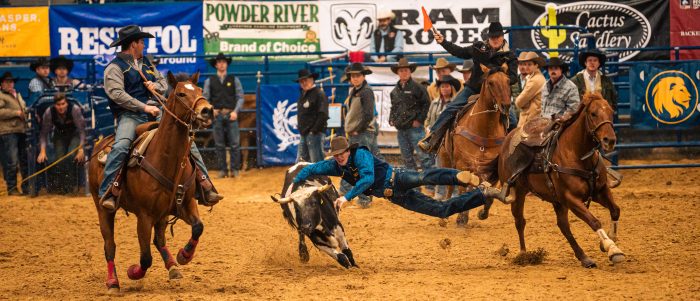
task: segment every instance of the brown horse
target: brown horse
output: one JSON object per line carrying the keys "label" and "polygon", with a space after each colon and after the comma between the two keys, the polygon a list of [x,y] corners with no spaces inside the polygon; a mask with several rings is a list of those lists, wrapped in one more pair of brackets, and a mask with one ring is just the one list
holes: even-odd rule
{"label": "brown horse", "polygon": [[[507,131],[507,119],[511,96],[507,65],[490,68],[480,65],[485,77],[479,98],[456,122],[454,127],[448,133],[445,140],[438,150],[438,166],[470,171],[494,185],[498,180],[494,173],[487,171],[484,167],[491,165],[497,158]],[[468,210],[459,214],[457,218],[457,225],[465,225],[468,220]],[[488,205],[479,215],[480,220],[488,217]],[[455,188],[451,186],[446,195],[448,199]],[[464,187],[459,187],[459,192],[463,193]]]}
{"label": "brown horse", "polygon": [[[598,152],[600,146],[606,153],[614,149],[616,137],[613,127],[613,111],[606,100],[598,94],[586,94],[576,112],[551,131],[547,129],[531,132],[523,136],[522,132],[527,130],[529,125],[543,120],[536,119],[510,133],[506,138],[498,163],[499,178],[506,188],[511,185],[509,192],[515,193],[515,199],[511,206],[519,238],[521,254],[526,251],[524,233],[526,221],[523,212],[526,193],[531,192],[543,200],[552,203],[557,216],[557,225],[571,246],[577,258],[585,268],[596,267],[596,263],[584,253],[571,233],[568,217],[569,209],[578,217],[587,223],[599,236],[601,251],[606,252],[611,262],[618,263],[624,260],[624,255],[614,242],[617,236],[617,223],[620,213],[620,208],[614,201],[607,180],[606,169]],[[600,221],[590,212],[586,203],[590,199],[609,209],[612,221],[610,236],[603,230]],[[534,139],[535,144],[534,149],[520,143],[516,148],[512,148],[511,143],[515,139]],[[537,142],[546,133],[552,133],[551,138]],[[519,157],[523,153],[538,154]]]}
{"label": "brown horse", "polygon": [[[195,191],[195,173],[189,157],[191,138],[190,134],[194,127],[211,124],[212,107],[202,95],[202,91],[196,84],[200,73],[194,74],[188,81],[178,82],[172,74],[168,72],[168,83],[174,88],[169,97],[157,131],[139,165],[124,170],[126,176],[119,198],[120,207],[136,215],[138,236],[140,248],[140,265],[131,265],[126,273],[133,281],[143,278],[152,263],[150,247],[151,232],[154,228],[155,237],[153,242],[163,259],[171,280],[182,277],[172,256],[165,244],[165,232],[169,215],[174,215],[192,226],[192,235],[185,247],[178,252],[177,262],[182,265],[187,264],[193,257],[199,238],[203,231],[203,225],[198,215],[197,203],[193,198]],[[89,162],[89,178],[90,188],[98,214],[107,265],[107,286],[109,292],[119,292],[119,286],[114,261],[115,255],[114,226],[115,212],[109,212],[102,207],[98,195],[98,189],[103,177],[103,167],[95,155]],[[113,142],[113,135],[95,146],[94,152],[98,153]],[[148,165],[157,172],[147,172]]]}

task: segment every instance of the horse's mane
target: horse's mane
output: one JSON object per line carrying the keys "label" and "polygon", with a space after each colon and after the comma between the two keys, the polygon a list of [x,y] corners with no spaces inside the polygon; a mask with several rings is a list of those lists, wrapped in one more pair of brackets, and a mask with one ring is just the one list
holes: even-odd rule
{"label": "horse's mane", "polygon": [[174,75],[174,76],[177,82],[185,82],[189,81],[190,77],[187,73],[183,72],[180,72]]}
{"label": "horse's mane", "polygon": [[561,124],[561,126],[565,128],[571,125],[582,113],[586,107],[586,102],[590,105],[593,101],[597,100],[601,100],[605,101],[605,100],[600,93],[585,93],[582,100],[579,106],[576,111],[569,113],[567,112],[556,121]]}

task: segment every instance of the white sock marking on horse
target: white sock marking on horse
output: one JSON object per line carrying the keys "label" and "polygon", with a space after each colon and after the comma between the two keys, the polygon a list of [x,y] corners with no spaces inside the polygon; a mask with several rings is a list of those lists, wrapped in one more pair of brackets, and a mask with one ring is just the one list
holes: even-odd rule
{"label": "white sock marking on horse", "polygon": [[189,90],[195,91],[193,90],[195,90],[192,84],[187,84],[183,86]]}

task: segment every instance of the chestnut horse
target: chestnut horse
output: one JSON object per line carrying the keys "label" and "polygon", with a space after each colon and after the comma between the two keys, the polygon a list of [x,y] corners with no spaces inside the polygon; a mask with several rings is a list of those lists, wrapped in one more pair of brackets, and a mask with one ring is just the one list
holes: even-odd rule
{"label": "chestnut horse", "polygon": [[[616,137],[613,127],[613,110],[599,94],[585,94],[577,111],[570,118],[560,122],[559,128],[548,133],[559,133],[532,148],[521,143],[516,147],[523,147],[530,154],[540,154],[540,159],[534,159],[535,169],[529,162],[533,161],[532,156],[525,156],[526,160],[517,159],[519,149],[512,149],[510,145],[512,140],[521,137],[523,131],[530,124],[541,120],[536,119],[510,133],[506,138],[503,149],[499,157],[498,170],[500,179],[506,189],[510,186],[508,192],[513,192],[515,196],[511,208],[519,238],[521,253],[526,251],[524,233],[526,221],[523,212],[526,193],[531,192],[540,198],[551,203],[557,216],[557,225],[571,246],[577,258],[586,269],[596,267],[596,263],[586,255],[573,236],[570,227],[568,217],[569,209],[578,217],[589,225],[599,236],[601,251],[606,252],[611,263],[618,263],[624,260],[624,254],[615,244],[620,208],[614,201],[607,180],[607,173],[598,151],[601,147],[606,152],[612,151],[615,145]],[[609,236],[602,228],[601,222],[590,212],[586,203],[589,198],[607,208],[610,212],[612,222]],[[543,137],[529,132],[529,137]],[[527,164],[517,164],[518,160]],[[547,134],[547,130],[538,132]]]}
{"label": "chestnut horse", "polygon": [[[123,171],[126,175],[118,201],[119,206],[137,216],[137,229],[140,248],[140,265],[131,265],[126,272],[131,280],[143,279],[152,262],[150,243],[152,228],[155,236],[153,243],[162,257],[171,280],[182,277],[172,256],[165,243],[165,233],[169,215],[173,215],[191,225],[192,235],[185,247],[179,250],[176,262],[182,265],[189,263],[193,257],[199,238],[203,231],[203,225],[198,215],[197,203],[193,197],[195,190],[195,174],[189,155],[193,127],[208,126],[211,122],[212,107],[202,95],[202,89],[196,86],[200,73],[195,74],[187,81],[177,82],[172,73],[168,73],[168,81],[173,90],[167,100],[158,129],[140,163]],[[114,224],[116,212],[110,212],[101,206],[98,194],[98,189],[103,177],[103,166],[94,155],[89,162],[89,178],[90,188],[98,214],[107,265],[107,286],[109,292],[119,292],[119,283],[114,262],[115,257]],[[98,153],[113,142],[113,135],[95,146],[94,152]],[[155,176],[146,171],[146,164],[156,170],[159,176]],[[170,181],[168,187],[161,183]]]}
{"label": "chestnut horse", "polygon": [[[438,150],[438,156],[439,166],[471,171],[481,178],[494,185],[498,180],[495,173],[488,173],[484,167],[491,165],[497,158],[507,131],[507,118],[511,97],[507,63],[501,66],[489,68],[483,65],[481,67],[485,77],[478,100],[457,120],[454,127],[448,133],[445,140]],[[458,214],[457,225],[465,225],[468,220],[468,211]],[[491,204],[487,204],[479,215],[480,220],[488,217],[488,210]],[[455,187],[450,187],[445,197],[449,198]],[[463,193],[464,187],[459,187],[459,192]]]}

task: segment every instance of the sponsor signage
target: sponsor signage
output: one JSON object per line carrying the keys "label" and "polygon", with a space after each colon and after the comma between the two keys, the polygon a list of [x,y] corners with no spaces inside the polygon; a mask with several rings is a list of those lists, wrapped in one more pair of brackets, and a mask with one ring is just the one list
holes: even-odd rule
{"label": "sponsor signage", "polygon": [[[205,1],[203,11],[204,35],[204,50],[206,55],[215,55],[221,52],[225,54],[298,52],[305,53],[311,53],[320,51],[319,26],[319,2],[311,1],[264,2],[260,1]],[[308,58],[301,56],[292,56],[283,59],[297,58],[302,59]]]}
{"label": "sponsor signage", "polygon": [[[108,46],[118,38],[118,29],[131,24],[141,25],[142,30],[154,35],[155,39],[145,39],[144,54],[161,55],[181,55],[182,57],[161,59],[158,69],[163,71],[184,72],[192,73],[198,70],[205,70],[205,65],[194,56],[202,53],[202,36],[201,3],[178,3],[177,5],[167,4],[119,4],[105,5],[51,6],[50,12],[51,22],[51,56],[63,55],[72,58],[94,58],[96,62],[97,76],[101,78],[103,69],[113,59],[120,47],[112,48]],[[85,64],[77,64],[72,73],[80,76],[85,74]]]}
{"label": "sponsor signage", "polygon": [[[670,0],[670,32],[671,46],[696,46],[700,45],[700,14],[700,0]],[[700,50],[680,50],[680,59],[700,59]]]}
{"label": "sponsor signage", "polygon": [[0,8],[0,57],[21,57],[50,56],[49,39],[49,11],[48,7],[9,7],[7,8]]}
{"label": "sponsor signage", "polygon": [[700,109],[698,87],[700,80],[700,62],[683,62],[674,64],[648,63],[634,64],[630,70],[630,85],[632,116],[632,126],[637,128],[648,129],[665,128],[678,129],[697,128],[700,124]]}
{"label": "sponsor signage", "polygon": [[[512,10],[520,12],[513,16],[513,25],[535,26],[571,25],[585,28],[594,35],[594,45],[588,45],[588,39],[579,39],[581,32],[562,29],[546,29],[522,31],[514,31],[514,38],[519,48],[556,49],[573,49],[576,45],[580,48],[591,46],[604,49],[609,48],[643,48],[653,46],[669,46],[668,25],[668,6],[666,2],[650,0],[609,2],[605,1],[554,1],[512,0]],[[643,52],[631,50],[623,50],[619,52],[619,61],[669,58],[666,51],[649,52]],[[572,61],[573,52],[544,52],[548,56],[558,56],[567,61]]]}
{"label": "sponsor signage", "polygon": [[442,47],[435,42],[432,32],[423,32],[422,17],[420,7],[424,5],[436,29],[444,35],[448,40],[461,45],[470,44],[481,39],[490,22],[498,21],[508,26],[511,20],[509,1],[505,0],[486,0],[476,3],[448,2],[444,3],[409,0],[389,0],[381,2],[367,1],[319,1],[319,21],[321,25],[321,51],[363,51],[368,52],[373,39],[373,34],[377,27],[377,14],[384,10],[390,10],[395,14],[394,25],[404,33],[404,51],[445,51]]}

